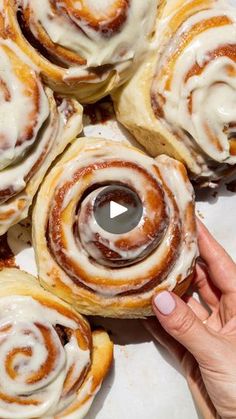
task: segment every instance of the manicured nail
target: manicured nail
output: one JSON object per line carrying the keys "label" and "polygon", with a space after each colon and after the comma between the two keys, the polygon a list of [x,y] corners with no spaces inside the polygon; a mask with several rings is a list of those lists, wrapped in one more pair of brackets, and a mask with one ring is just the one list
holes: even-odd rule
{"label": "manicured nail", "polygon": [[172,313],[176,306],[175,300],[174,299],[171,294],[167,291],[163,291],[163,292],[158,293],[154,299],[154,303],[159,312],[164,315],[168,315]]}

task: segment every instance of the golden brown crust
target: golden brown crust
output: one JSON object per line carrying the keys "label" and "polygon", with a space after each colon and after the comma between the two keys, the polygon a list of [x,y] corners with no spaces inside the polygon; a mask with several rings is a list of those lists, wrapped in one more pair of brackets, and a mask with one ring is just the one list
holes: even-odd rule
{"label": "golden brown crust", "polygon": [[[25,378],[27,387],[32,386],[31,397],[26,397],[18,393],[18,388],[16,383],[16,393],[14,397],[6,392],[5,387],[0,393],[0,402],[9,403],[9,410],[13,403],[28,409],[33,409],[32,417],[36,417],[37,410],[42,411],[42,398],[38,397],[41,382],[44,389],[42,397],[47,393],[47,377],[53,376],[53,371],[58,367],[61,351],[65,351],[66,361],[70,367],[64,377],[58,405],[63,407],[54,413],[53,418],[65,418],[72,413],[82,418],[87,412],[111,365],[113,356],[113,345],[105,331],[99,331],[91,332],[88,322],[71,307],[55,296],[41,288],[37,279],[22,271],[13,268],[0,270],[0,279],[1,287],[0,291],[1,313],[0,336],[4,332],[4,339],[9,339],[9,349],[5,359],[6,378],[17,382],[20,373],[22,383],[24,371],[15,368],[20,356],[26,359],[34,359],[34,364],[39,363],[36,345],[40,343],[47,355],[44,361],[37,370],[33,369]],[[11,310],[11,298],[17,315],[17,298],[22,298],[21,305],[23,323],[19,319],[18,330],[14,329],[16,323],[4,322],[4,308],[7,303],[8,317]],[[78,364],[73,361],[75,354],[75,341],[82,354],[88,352],[88,359],[80,369]],[[41,314],[36,320],[32,317],[35,304],[39,304]],[[28,342],[28,346],[23,345],[25,335],[32,337]],[[18,333],[17,340],[12,341],[11,332]],[[33,350],[30,343],[34,338],[36,333],[36,342]],[[68,350],[70,342],[74,342],[71,348],[72,356]],[[55,331],[59,339],[59,343],[55,338]],[[23,311],[31,303],[29,310]],[[55,325],[55,314],[58,318]],[[35,385],[38,389],[35,393],[34,389]],[[14,408],[11,416],[14,418]],[[40,413],[37,417],[44,417]],[[79,358],[76,362],[81,362]]]}
{"label": "golden brown crust", "polygon": [[2,39],[0,45],[1,65],[3,69],[0,79],[0,91],[3,96],[0,107],[1,118],[0,137],[0,235],[4,234],[10,227],[26,217],[30,206],[41,182],[52,162],[80,132],[82,127],[82,108],[75,99],[62,98],[54,94],[49,88],[44,86],[34,65],[22,53],[10,39]]}
{"label": "golden brown crust", "polygon": [[194,271],[192,274],[188,276],[185,280],[178,284],[176,286],[173,291],[175,293],[180,297],[184,295],[188,289],[191,283],[194,276]]}
{"label": "golden brown crust", "polygon": [[[150,54],[131,80],[124,86],[112,94],[118,119],[136,138],[153,157],[163,153],[167,154],[185,163],[193,179],[204,186],[218,183],[220,179],[230,174],[236,163],[235,156],[236,145],[234,132],[235,116],[227,111],[228,107],[227,90],[232,88],[230,79],[235,72],[236,55],[236,47],[231,37],[223,34],[229,33],[231,28],[233,33],[234,11],[228,3],[219,8],[217,2],[210,0],[181,0],[177,1],[162,2],[159,10],[157,22],[157,31],[159,35],[156,52]],[[224,122],[217,116],[223,106],[228,117]],[[216,90],[220,85],[222,90],[222,99],[219,105],[217,101],[220,94]],[[200,97],[210,101],[203,112],[205,101],[201,102]],[[186,51],[192,51],[193,57],[189,55]],[[206,110],[210,108],[209,115]],[[222,65],[222,69],[216,69]]]}
{"label": "golden brown crust", "polygon": [[[108,336],[103,330],[97,330],[92,333],[92,342],[93,348],[92,363],[91,368],[86,379],[83,383],[81,387],[81,394],[87,383],[91,380],[92,382],[91,387],[91,393],[101,386],[103,380],[109,371],[112,365],[113,359],[113,345]],[[89,403],[89,394],[85,395],[78,401],[76,401],[60,415],[54,418],[57,419],[65,418],[69,415],[75,411]],[[107,356],[104,359],[104,354]]]}
{"label": "golden brown crust", "polygon": [[[44,4],[42,7],[48,7],[47,20],[50,15],[52,21],[56,23],[57,29],[61,27],[69,28],[67,32],[75,33],[73,38],[77,38],[77,44],[68,46],[60,43],[64,34],[55,43],[49,33],[47,25],[37,14],[37,8],[29,1],[25,5],[23,1],[3,0],[4,10],[6,18],[3,27],[3,32],[7,33],[14,41],[31,59],[41,71],[45,82],[54,90],[63,94],[69,94],[79,99],[83,103],[93,103],[110,93],[109,92],[127,80],[133,73],[141,57],[149,47],[149,38],[152,32],[154,20],[153,15],[156,11],[156,0],[148,0],[147,6],[142,6],[144,19],[142,13],[137,15],[142,26],[141,31],[136,33],[140,37],[137,46],[131,45],[128,34],[116,45],[116,37],[121,35],[128,25],[132,25],[135,32],[136,25],[133,21],[134,0],[114,0],[113,4],[107,5],[106,9],[99,12],[99,7],[92,7],[82,0],[78,3],[68,0],[64,0],[58,5],[58,1],[52,0],[48,1],[48,6]],[[99,40],[104,43],[104,48],[108,48],[107,57],[100,63],[101,57],[96,55],[102,55],[103,51],[97,50],[96,45]],[[91,48],[91,56],[87,57],[87,53]],[[77,46],[81,37],[81,45]],[[111,46],[114,38],[114,47]],[[130,49],[130,54],[126,53]],[[96,59],[98,64],[94,63]]]}
{"label": "golden brown crust", "polygon": [[[193,193],[183,165],[164,156],[155,162],[136,149],[104,140],[88,139],[78,139],[58,163],[46,179],[39,194],[33,214],[33,236],[36,255],[42,285],[70,303],[82,313],[112,317],[141,317],[152,314],[151,301],[153,294],[163,287],[173,289],[177,283],[181,283],[192,272],[197,251]],[[142,197],[145,207],[144,222],[127,234],[106,236],[104,230],[93,232],[93,196],[100,191],[100,185],[114,184],[118,181],[119,185],[125,184]],[[173,188],[181,186],[181,194]],[[92,257],[96,246],[96,260]]]}

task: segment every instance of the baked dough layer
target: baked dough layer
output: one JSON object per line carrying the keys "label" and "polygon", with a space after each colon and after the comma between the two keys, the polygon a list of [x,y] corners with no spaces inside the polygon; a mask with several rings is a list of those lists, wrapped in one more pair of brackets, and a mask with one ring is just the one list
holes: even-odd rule
{"label": "baked dough layer", "polygon": [[[181,163],[163,155],[154,160],[138,150],[123,143],[93,138],[78,138],[47,176],[39,192],[33,214],[33,239],[40,279],[43,286],[70,303],[75,309],[84,314],[131,318],[148,316],[152,314],[151,300],[153,295],[161,289],[175,290],[180,293],[184,291],[194,270],[195,260],[198,253],[197,247],[193,189],[187,177],[185,168]],[[96,197],[104,187],[111,184],[127,185],[138,194],[144,208],[142,221],[130,232],[122,235],[105,232],[97,223],[94,217],[93,207]]]}
{"label": "baked dough layer", "polygon": [[113,98],[118,119],[135,137],[145,148],[154,157],[162,153],[169,155],[183,162],[187,167],[193,179],[202,184],[211,185],[234,170],[236,162],[236,143],[235,136],[236,116],[235,107],[236,87],[235,80],[236,64],[235,55],[236,48],[233,40],[236,34],[235,30],[236,16],[235,8],[226,1],[181,0],[177,2],[172,0],[161,4],[157,21],[157,32],[158,36],[156,50],[147,57],[132,79],[114,93]]}
{"label": "baked dough layer", "polygon": [[82,418],[86,415],[101,384],[110,367],[112,360],[113,346],[107,334],[103,331],[91,332],[88,322],[70,306],[52,294],[44,290],[39,284],[38,280],[25,272],[12,268],[8,269],[4,268],[0,273],[1,286],[0,291],[0,323],[1,347],[0,351],[1,365],[1,376],[0,413],[1,417],[15,419],[21,417],[34,418],[77,419]]}

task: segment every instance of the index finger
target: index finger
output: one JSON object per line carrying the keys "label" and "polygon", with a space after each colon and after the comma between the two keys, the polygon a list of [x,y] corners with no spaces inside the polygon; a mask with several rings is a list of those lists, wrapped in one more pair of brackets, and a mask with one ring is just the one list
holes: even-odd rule
{"label": "index finger", "polygon": [[203,258],[207,265],[212,282],[219,288],[222,293],[228,293],[236,291],[236,265],[232,259],[220,244],[216,241],[208,230],[202,222],[197,218],[198,237],[198,241],[200,253],[201,257]]}

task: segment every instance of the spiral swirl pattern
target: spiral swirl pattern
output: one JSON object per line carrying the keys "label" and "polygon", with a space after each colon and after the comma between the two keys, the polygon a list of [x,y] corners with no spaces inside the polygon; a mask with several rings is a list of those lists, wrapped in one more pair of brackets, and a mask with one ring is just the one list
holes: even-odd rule
{"label": "spiral swirl pattern", "polygon": [[[0,358],[1,366],[0,389],[0,416],[6,418],[32,418],[51,417],[55,418],[70,417],[83,417],[92,401],[110,364],[112,353],[112,346],[105,332],[98,332],[92,337],[88,323],[80,315],[75,313],[71,308],[41,289],[36,280],[27,274],[15,269],[4,269],[0,274],[1,283],[0,300]],[[94,374],[92,357],[97,357],[97,350],[94,345],[98,337],[105,339],[102,346],[104,359],[101,365],[101,371],[104,367],[102,376]],[[67,417],[67,412],[74,415]]]}
{"label": "spiral swirl pattern", "polygon": [[[206,171],[211,171],[218,163],[236,165],[236,112],[235,108],[236,100],[236,45],[234,41],[236,34],[236,8],[227,1],[203,2],[183,2],[177,12],[172,10],[168,26],[172,28],[171,36],[161,50],[160,57],[153,83],[151,92],[153,109],[157,117],[164,121],[173,134],[180,138],[195,155],[200,155],[199,159]],[[164,25],[164,21],[169,20],[166,15],[160,25]]]}
{"label": "spiral swirl pattern", "polygon": [[4,233],[11,226],[27,215],[28,208],[39,185],[51,162],[65,147],[81,129],[81,118],[82,110],[75,100],[56,98],[49,88],[45,88],[42,83],[35,67],[29,59],[17,47],[10,39],[1,39],[0,44],[0,60],[1,64],[0,77],[0,234]]}
{"label": "spiral swirl pattern", "polygon": [[59,2],[54,0],[29,0],[23,1],[3,0],[3,7],[7,15],[6,24],[14,35],[14,40],[31,58],[42,72],[47,82],[58,92],[76,94],[80,101],[90,102],[108,94],[110,90],[126,80],[132,73],[137,63],[149,47],[151,35],[154,27],[157,4],[157,0],[149,0],[141,3],[137,0],[100,0],[95,2],[90,0],[64,0]]}
{"label": "spiral swirl pattern", "polygon": [[152,156],[164,153],[180,160],[186,164],[193,179],[203,185],[215,186],[219,180],[235,170],[236,158],[236,113],[235,109],[236,93],[235,75],[236,67],[236,47],[235,43],[236,29],[236,8],[232,1],[224,0],[182,0],[178,1],[172,0],[167,2],[163,2],[159,10],[156,31],[158,35],[156,51],[150,54],[133,77],[125,86],[120,88],[113,96],[119,121],[127,127]]}
{"label": "spiral swirl pattern", "polygon": [[[156,162],[134,148],[108,141],[80,139],[74,144],[48,176],[40,192],[33,217],[41,222],[34,223],[34,242],[37,255],[40,276],[45,286],[54,287],[55,292],[72,302],[82,312],[87,313],[129,317],[151,314],[151,297],[155,291],[161,287],[173,289],[187,278],[192,272],[197,251],[194,213],[193,192],[182,164],[162,155]],[[106,185],[124,185],[136,192],[143,206],[143,216],[137,227],[133,228],[129,233],[117,234],[108,233],[99,226],[94,215],[94,204],[97,196]],[[44,209],[42,212],[42,201],[44,201]]]}

